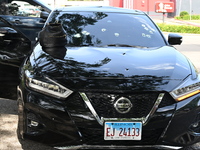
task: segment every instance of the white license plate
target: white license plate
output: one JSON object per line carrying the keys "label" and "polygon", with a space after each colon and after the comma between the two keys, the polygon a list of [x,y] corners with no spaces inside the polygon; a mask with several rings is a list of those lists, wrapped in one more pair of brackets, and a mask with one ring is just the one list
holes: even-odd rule
{"label": "white license plate", "polygon": [[141,140],[142,130],[142,123],[140,122],[105,122],[104,127],[104,140]]}

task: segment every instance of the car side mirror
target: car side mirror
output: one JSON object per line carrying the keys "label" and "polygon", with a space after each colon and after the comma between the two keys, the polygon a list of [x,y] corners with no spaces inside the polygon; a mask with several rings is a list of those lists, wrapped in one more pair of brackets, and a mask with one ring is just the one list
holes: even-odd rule
{"label": "car side mirror", "polygon": [[43,10],[40,14],[40,18],[44,19],[45,20],[48,18],[49,14],[48,12],[44,11]]}
{"label": "car side mirror", "polygon": [[168,36],[168,43],[171,45],[180,45],[182,42],[182,36],[178,34],[172,33],[171,32]]}

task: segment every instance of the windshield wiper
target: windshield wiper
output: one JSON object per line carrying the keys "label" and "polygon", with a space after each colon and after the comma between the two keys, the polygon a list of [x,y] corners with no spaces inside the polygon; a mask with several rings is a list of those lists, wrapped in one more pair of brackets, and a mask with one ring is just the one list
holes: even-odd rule
{"label": "windshield wiper", "polygon": [[141,46],[130,45],[124,44],[110,44],[102,46],[105,47],[111,46],[116,47],[128,47],[141,48],[147,48],[149,47]]}

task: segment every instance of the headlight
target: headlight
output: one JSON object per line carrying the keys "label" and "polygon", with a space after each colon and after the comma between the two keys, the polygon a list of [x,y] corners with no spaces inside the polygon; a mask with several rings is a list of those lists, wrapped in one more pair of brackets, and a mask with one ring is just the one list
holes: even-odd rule
{"label": "headlight", "polygon": [[65,87],[57,83],[51,79],[47,77],[45,77],[46,81],[42,81],[37,79],[32,78],[29,71],[27,70],[25,71],[26,77],[26,85],[30,88],[38,92],[51,96],[58,98],[66,99],[64,98],[66,98],[74,92]]}
{"label": "headlight", "polygon": [[175,100],[180,101],[184,100],[185,99],[195,95],[199,93],[200,93],[200,79],[198,75],[198,78],[194,80],[190,79],[188,79],[182,84],[177,88],[170,93]]}

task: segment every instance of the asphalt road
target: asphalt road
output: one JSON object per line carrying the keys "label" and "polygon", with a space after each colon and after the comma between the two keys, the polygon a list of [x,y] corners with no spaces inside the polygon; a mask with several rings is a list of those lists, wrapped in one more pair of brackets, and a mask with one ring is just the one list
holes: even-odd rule
{"label": "asphalt road", "polygon": [[[18,117],[17,116],[17,105],[16,101],[10,100],[0,99],[0,150],[49,150],[53,150],[53,148],[37,143],[30,141],[19,141],[16,134]],[[182,45],[178,46],[175,46],[178,50],[188,57],[194,64],[200,72],[200,35],[190,34],[179,34],[183,36],[183,41]]]}
{"label": "asphalt road", "polygon": [[183,36],[183,41],[181,45],[174,46],[177,48],[178,52],[179,51],[189,58],[194,65],[195,65],[199,72],[200,72],[200,34],[179,34]]}

